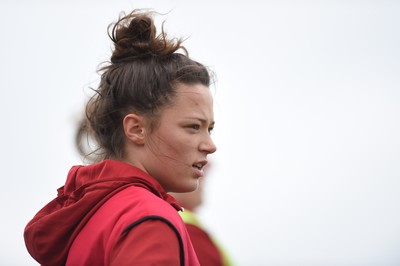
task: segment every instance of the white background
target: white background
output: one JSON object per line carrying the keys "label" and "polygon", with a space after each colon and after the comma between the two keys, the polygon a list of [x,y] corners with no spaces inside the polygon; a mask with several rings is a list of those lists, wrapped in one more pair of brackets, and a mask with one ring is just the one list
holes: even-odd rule
{"label": "white background", "polygon": [[111,46],[106,34],[106,26],[116,19],[120,11],[146,7],[168,14],[156,19],[160,22],[166,18],[165,29],[173,36],[190,37],[186,42],[190,55],[216,72],[217,80],[214,88],[217,121],[214,138],[219,150],[212,158],[214,168],[206,182],[207,198],[200,212],[204,222],[230,253],[238,265],[316,266],[339,265],[400,265],[400,1],[394,1],[182,1],[10,1],[0,2],[0,59],[1,183],[0,206],[1,212],[0,265],[36,265],[25,249],[22,233],[25,225],[41,207],[56,195],[56,189],[62,185],[70,166],[81,162],[74,149],[73,136],[77,120],[92,87],[98,82],[97,65],[109,58]]}

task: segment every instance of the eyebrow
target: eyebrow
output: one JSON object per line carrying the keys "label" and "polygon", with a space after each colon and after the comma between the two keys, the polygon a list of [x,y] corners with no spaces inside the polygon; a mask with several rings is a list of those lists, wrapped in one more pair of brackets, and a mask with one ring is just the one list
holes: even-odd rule
{"label": "eyebrow", "polygon": [[[206,124],[207,121],[205,121],[207,120],[199,117],[183,117],[186,119],[192,119],[197,120],[204,124]],[[214,126],[215,125],[215,121],[212,121],[210,125]]]}

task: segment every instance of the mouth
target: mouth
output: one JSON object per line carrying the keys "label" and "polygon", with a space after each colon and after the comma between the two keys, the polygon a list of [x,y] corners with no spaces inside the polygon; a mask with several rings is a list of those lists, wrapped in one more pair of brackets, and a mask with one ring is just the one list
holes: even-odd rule
{"label": "mouth", "polygon": [[204,175],[204,170],[203,170],[205,165],[207,164],[207,161],[199,161],[201,162],[197,162],[193,164],[192,163],[192,167],[195,169],[196,176],[201,177]]}
{"label": "mouth", "polygon": [[198,164],[194,164],[191,166],[200,170],[202,169],[202,165]]}
{"label": "mouth", "polygon": [[202,170],[207,163],[207,161],[202,161],[200,162],[195,163],[191,166],[195,168],[196,168],[200,170]]}

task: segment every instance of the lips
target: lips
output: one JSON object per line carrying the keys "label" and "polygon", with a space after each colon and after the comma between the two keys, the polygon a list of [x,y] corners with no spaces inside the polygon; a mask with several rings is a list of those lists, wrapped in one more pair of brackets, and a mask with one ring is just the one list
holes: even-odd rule
{"label": "lips", "polygon": [[192,166],[195,170],[195,172],[198,177],[202,177],[204,174],[203,167],[204,169],[204,167],[207,163],[207,161],[205,160],[203,161],[197,162],[192,165]]}

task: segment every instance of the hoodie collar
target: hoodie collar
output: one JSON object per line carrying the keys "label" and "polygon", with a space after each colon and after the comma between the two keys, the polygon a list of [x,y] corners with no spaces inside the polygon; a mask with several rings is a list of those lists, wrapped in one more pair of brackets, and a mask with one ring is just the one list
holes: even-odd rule
{"label": "hoodie collar", "polygon": [[99,163],[86,166],[81,165],[72,167],[68,174],[67,180],[64,186],[58,189],[58,197],[62,197],[68,195],[71,201],[74,202],[83,196],[83,194],[87,187],[96,186],[103,184],[117,183],[134,182],[136,186],[140,186],[147,189],[157,196],[168,202],[171,205],[178,211],[182,210],[182,209],[177,202],[171,195],[167,194],[158,181],[142,170],[134,166],[124,162],[108,159]]}

